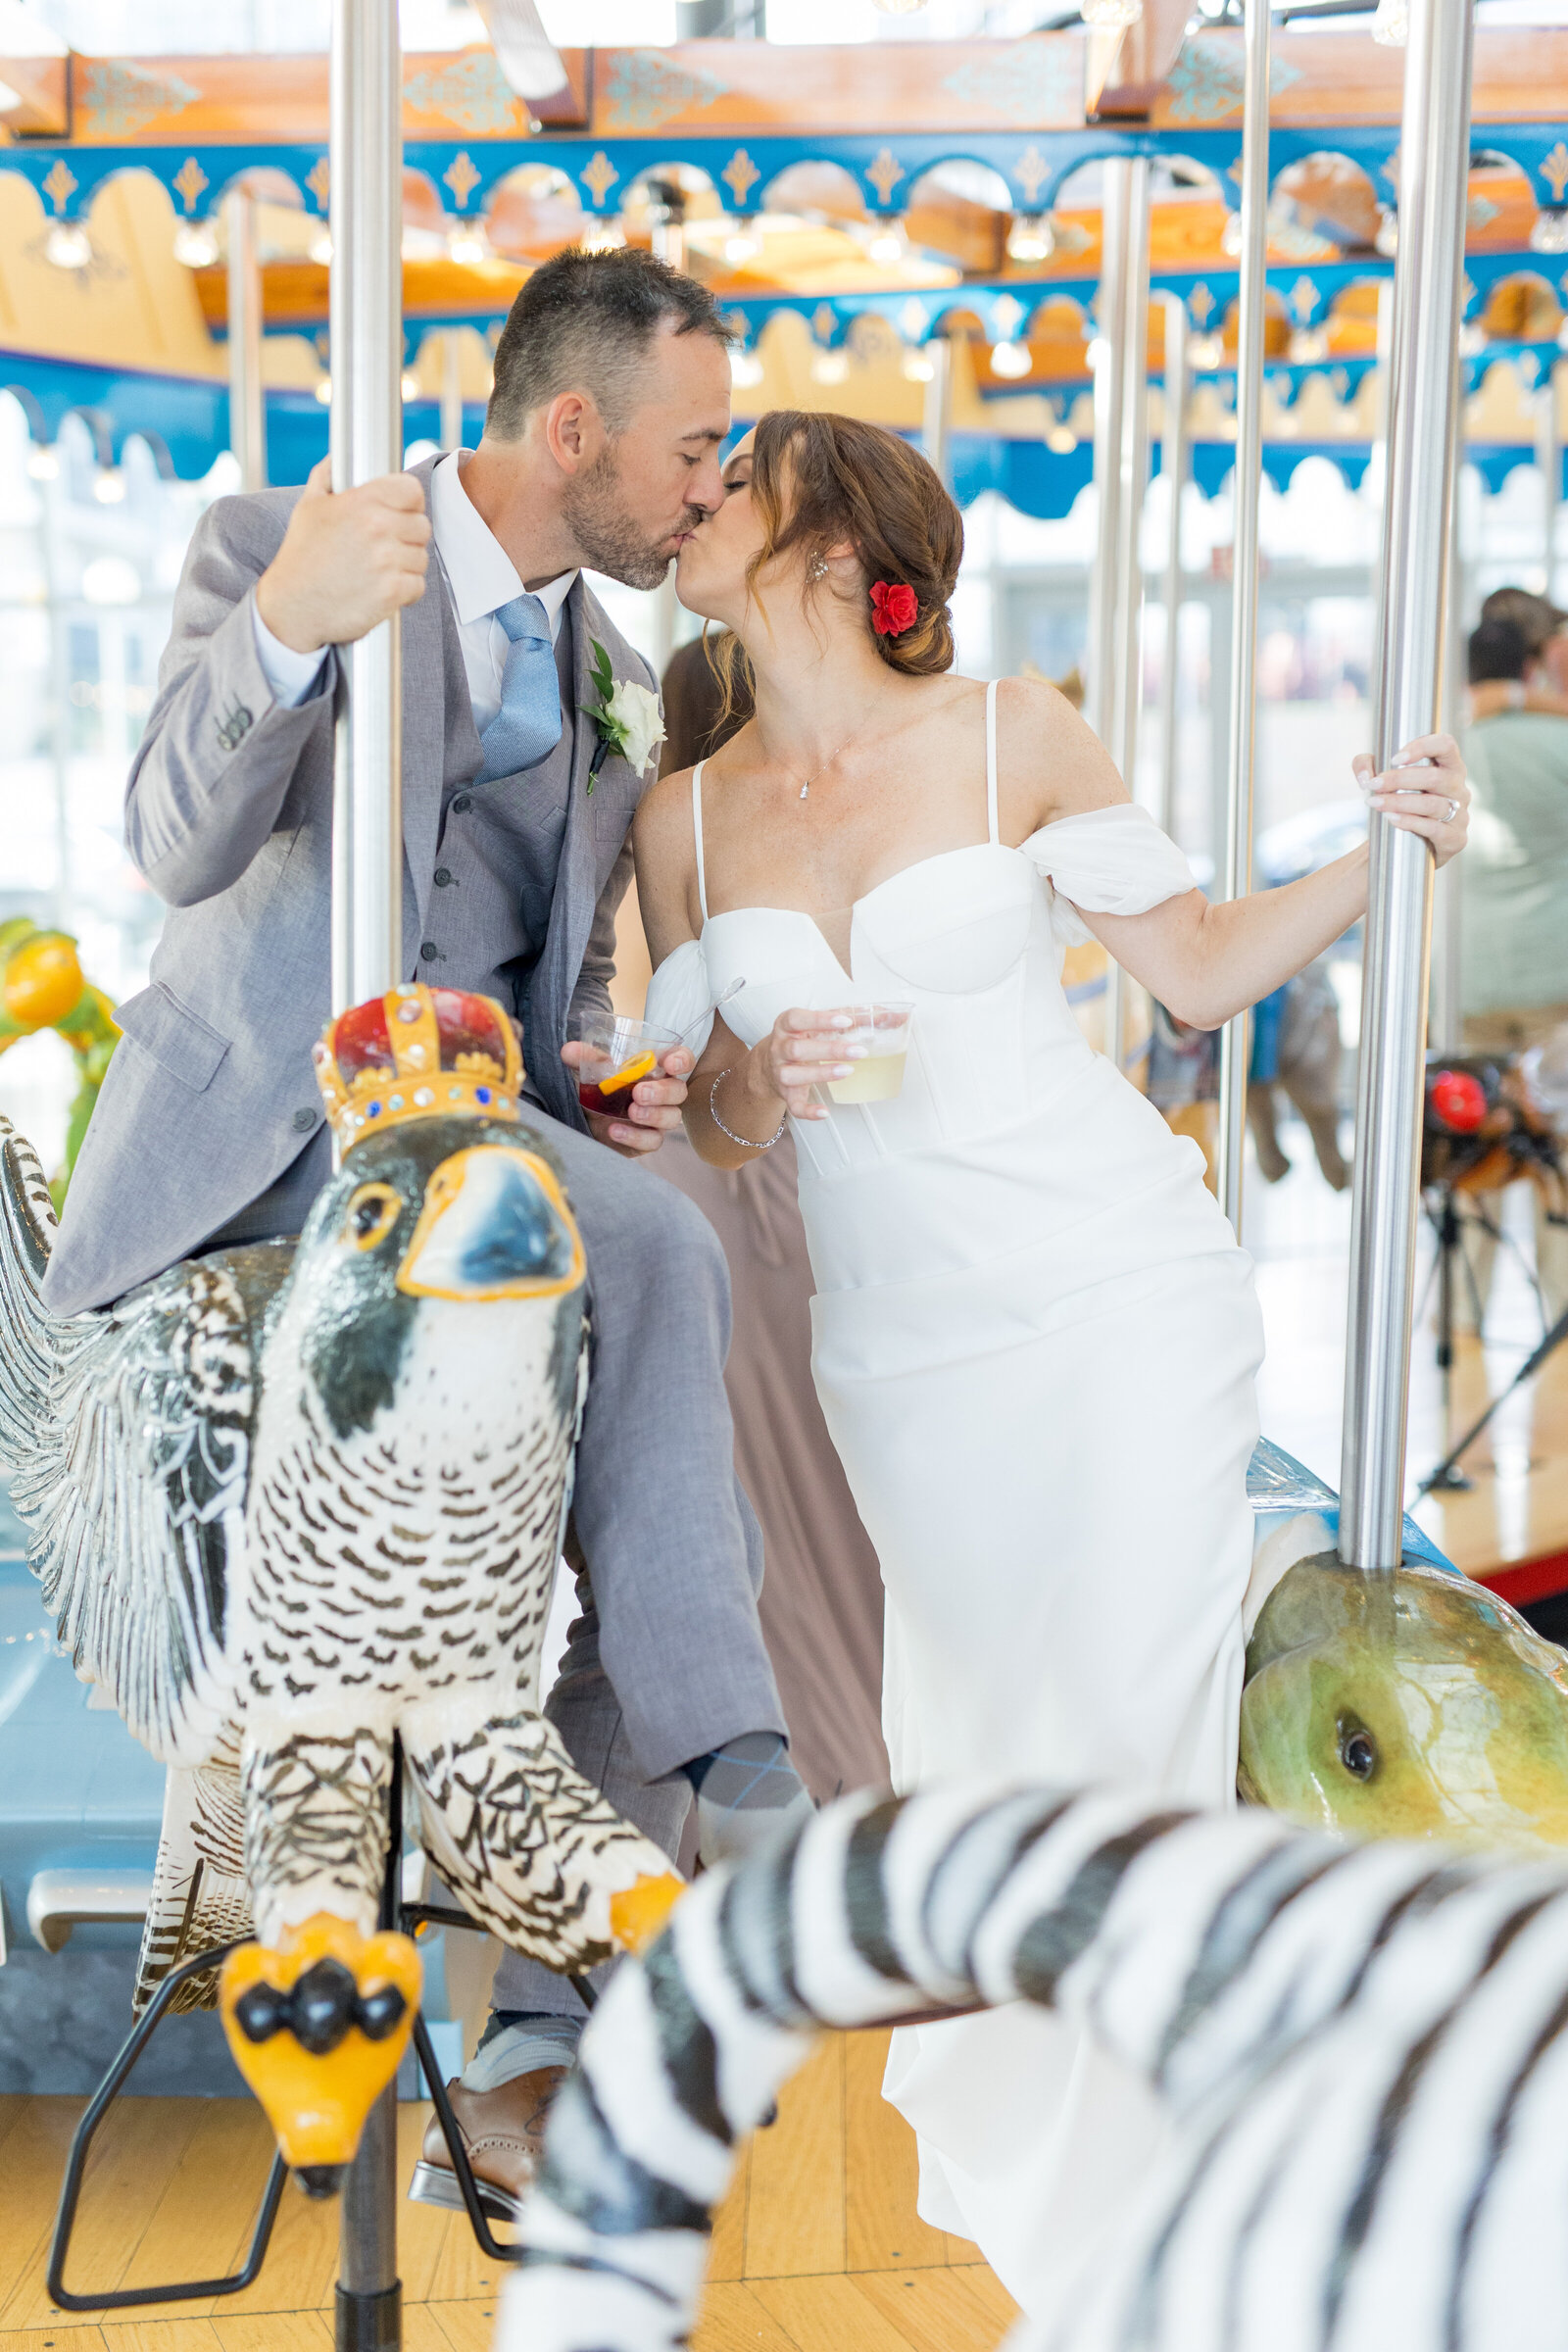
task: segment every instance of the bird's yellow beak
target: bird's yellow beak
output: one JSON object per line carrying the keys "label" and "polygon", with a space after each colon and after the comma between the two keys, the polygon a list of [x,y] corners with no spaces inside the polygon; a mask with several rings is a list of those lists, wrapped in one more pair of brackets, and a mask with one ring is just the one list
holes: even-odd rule
{"label": "bird's yellow beak", "polygon": [[237,2067],[270,2117],[283,2156],[312,2197],[332,2194],[356,2152],[369,2108],[394,2076],[411,2036],[422,1984],[422,1965],[410,1938],[386,1932],[365,1939],[351,1924],[322,1912],[285,1935],[276,1950],[255,1942],[241,1946],[224,1962],[220,1983],[220,2006],[225,2034]]}
{"label": "bird's yellow beak", "polygon": [[519,1148],[491,1143],[451,1153],[428,1178],[423,1205],[396,1281],[404,1295],[471,1301],[560,1296],[583,1284],[586,1262],[576,1224],[557,1177],[542,1158]]}

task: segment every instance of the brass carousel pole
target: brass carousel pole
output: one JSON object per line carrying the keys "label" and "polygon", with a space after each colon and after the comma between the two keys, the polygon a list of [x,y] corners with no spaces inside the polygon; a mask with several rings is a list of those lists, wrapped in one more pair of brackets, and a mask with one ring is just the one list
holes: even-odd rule
{"label": "brass carousel pole", "polygon": [[[1437,725],[1454,468],[1455,371],[1467,188],[1452,160],[1468,153],[1473,0],[1412,0],[1401,129],[1401,175],[1381,581],[1382,620],[1374,748],[1380,772],[1400,744]],[[1374,812],[1370,820],[1370,870],[1358,1087],[1339,1549],[1348,1566],[1392,1570],[1400,1560],[1434,860],[1426,843]]]}
{"label": "brass carousel pole", "polygon": [[[333,0],[330,92],[332,481],[338,493],[402,467],[402,78],[397,9],[387,0]],[[331,1006],[334,1014],[385,992],[403,979],[400,623],[395,615],[342,651],[347,689],[337,725],[333,813]],[[402,2343],[401,2286],[397,2262],[396,2084],[376,2099],[343,2187],[336,2315],[336,2352],[396,2352]],[[400,1837],[394,1826],[388,1883],[395,1881]]]}

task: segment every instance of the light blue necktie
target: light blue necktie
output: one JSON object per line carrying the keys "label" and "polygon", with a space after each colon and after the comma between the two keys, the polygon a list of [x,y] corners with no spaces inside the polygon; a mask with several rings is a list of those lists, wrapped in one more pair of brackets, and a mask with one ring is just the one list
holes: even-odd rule
{"label": "light blue necktie", "polygon": [[484,762],[477,781],[482,784],[530,768],[560,742],[563,720],[554,647],[542,601],[533,594],[522,594],[498,608],[494,613],[511,642],[503,674],[501,708],[481,737]]}

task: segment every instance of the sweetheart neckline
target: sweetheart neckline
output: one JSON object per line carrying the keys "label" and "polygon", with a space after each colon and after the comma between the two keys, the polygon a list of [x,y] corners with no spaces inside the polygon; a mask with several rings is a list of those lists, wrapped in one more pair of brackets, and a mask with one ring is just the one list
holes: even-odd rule
{"label": "sweetheart neckline", "polygon": [[[999,851],[1007,856],[1027,859],[1023,847],[989,841],[964,845],[912,861],[881,881],[860,897],[851,902],[848,909],[852,918],[883,891],[922,868],[956,858],[972,856],[976,851]],[[797,916],[810,924],[835,959],[839,960],[822,928],[820,918],[805,908],[750,905],[706,915],[699,941],[713,923],[736,915],[774,913]]]}

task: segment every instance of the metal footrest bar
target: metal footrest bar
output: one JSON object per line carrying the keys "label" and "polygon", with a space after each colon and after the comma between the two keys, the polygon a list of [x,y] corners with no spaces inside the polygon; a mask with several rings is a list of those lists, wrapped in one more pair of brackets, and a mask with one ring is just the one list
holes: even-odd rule
{"label": "metal footrest bar", "polygon": [[238,1945],[232,1943],[207,1950],[168,1974],[142,2019],[133,2028],[74,2133],[63,2180],[47,2274],[47,2290],[53,2302],[64,2311],[86,2313],[234,2294],[251,2285],[259,2275],[268,2250],[287,2172],[283,2157],[276,2155],[270,2171],[244,2266],[225,2278],[76,2294],[64,2285],[64,2275],[88,2157],[97,2131],[178,1987],[191,1978],[223,1961]]}
{"label": "metal footrest bar", "polygon": [[421,2012],[416,2018],[412,2035],[449,2152],[455,2176],[476,2242],[487,2258],[498,2263],[514,2263],[518,2258],[519,2249],[501,2243],[494,2235],[481,2202],[478,2186]]}

